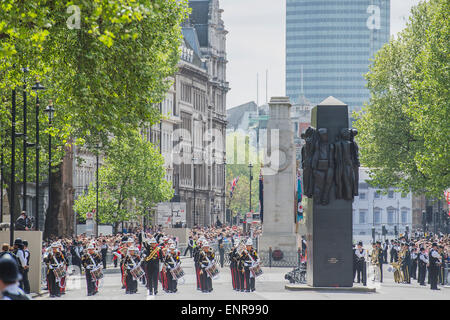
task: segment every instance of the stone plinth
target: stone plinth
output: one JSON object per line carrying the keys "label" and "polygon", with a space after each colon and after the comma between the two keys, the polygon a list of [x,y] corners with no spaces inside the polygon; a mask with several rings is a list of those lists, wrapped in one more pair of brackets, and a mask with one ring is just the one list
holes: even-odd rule
{"label": "stone plinth", "polygon": [[273,97],[269,103],[270,111],[270,116],[267,128],[267,151],[265,155],[264,166],[262,170],[264,181],[264,215],[263,232],[259,242],[258,250],[263,251],[268,251],[270,247],[274,250],[280,250],[284,252],[297,252],[297,236],[295,232],[295,227],[294,214],[295,204],[294,200],[295,194],[295,155],[292,123],[290,119],[290,112],[291,104],[288,97]]}
{"label": "stone plinth", "polygon": [[[30,283],[30,291],[34,293],[40,293],[41,285],[41,275],[42,253],[42,231],[14,231],[14,239],[18,238],[28,241],[28,248],[30,252],[30,270],[28,274],[28,278]],[[9,243],[10,237],[10,230],[6,231],[0,231],[0,243]]]}
{"label": "stone plinth", "polygon": [[[305,213],[307,248],[307,285],[315,287],[352,287],[353,283],[352,225],[352,201],[335,198],[335,184],[333,183],[330,192],[330,200],[328,205],[315,204],[313,199],[307,198],[304,209]],[[311,126],[317,129],[324,128],[328,129],[328,144],[334,143],[341,129],[348,128],[348,106],[335,98],[330,97],[312,109],[311,118]]]}

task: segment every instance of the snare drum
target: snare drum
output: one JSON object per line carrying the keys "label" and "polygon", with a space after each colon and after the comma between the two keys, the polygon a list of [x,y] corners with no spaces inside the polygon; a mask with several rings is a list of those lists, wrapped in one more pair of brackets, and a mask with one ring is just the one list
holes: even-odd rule
{"label": "snare drum", "polygon": [[255,264],[254,266],[250,267],[249,268],[250,271],[255,278],[261,275],[262,275],[263,271],[262,271],[260,263]]}
{"label": "snare drum", "polygon": [[64,265],[61,265],[53,269],[54,275],[55,273],[55,278],[58,280],[60,280],[66,276],[66,271]]}
{"label": "snare drum", "polygon": [[130,274],[132,275],[135,280],[141,279],[145,274],[144,270],[143,269],[140,264],[130,270]]}
{"label": "snare drum", "polygon": [[100,265],[96,267],[95,267],[91,270],[92,280],[94,282],[102,278],[103,278],[103,273],[102,269],[103,269],[101,265]]}
{"label": "snare drum", "polygon": [[218,276],[220,271],[219,270],[216,264],[211,264],[211,265],[205,268],[205,270],[208,275],[211,279],[217,279]]}
{"label": "snare drum", "polygon": [[182,269],[180,264],[177,265],[177,266],[170,270],[170,271],[172,275],[173,279],[179,280],[181,278],[185,275],[184,271]]}

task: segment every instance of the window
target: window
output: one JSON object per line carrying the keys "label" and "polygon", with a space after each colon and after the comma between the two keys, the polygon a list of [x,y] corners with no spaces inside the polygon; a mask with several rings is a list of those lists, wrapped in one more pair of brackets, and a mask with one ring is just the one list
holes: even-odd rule
{"label": "window", "polygon": [[361,192],[359,194],[359,199],[362,200],[366,200],[366,194]]}
{"label": "window", "polygon": [[359,215],[359,223],[361,224],[365,224],[366,222],[366,211],[364,210],[360,210]]}
{"label": "window", "polygon": [[394,224],[394,214],[395,214],[393,209],[388,209],[387,212],[388,218],[387,216],[388,220],[388,224]]}
{"label": "window", "polygon": [[381,222],[381,209],[377,208],[375,209],[374,210],[374,223],[376,224],[380,224]]}
{"label": "window", "polygon": [[406,224],[408,221],[408,214],[407,210],[402,210],[401,213],[401,222],[402,224]]}
{"label": "window", "polygon": [[381,193],[378,189],[374,194],[374,198],[376,199],[380,199],[381,195]]}
{"label": "window", "polygon": [[388,192],[388,197],[389,199],[393,199],[394,197],[394,191],[390,190]]}

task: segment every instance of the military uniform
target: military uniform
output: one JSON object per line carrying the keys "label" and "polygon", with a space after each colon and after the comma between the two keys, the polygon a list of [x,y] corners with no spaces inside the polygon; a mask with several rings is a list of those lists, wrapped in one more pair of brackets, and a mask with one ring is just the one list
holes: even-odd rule
{"label": "military uniform", "polygon": [[240,256],[239,255],[236,247],[229,252],[230,267],[232,278],[232,284],[233,290],[239,291],[241,290],[240,283],[239,279],[240,275],[238,271],[238,264]]}
{"label": "military uniform", "polygon": [[158,283],[160,263],[162,260],[161,248],[157,246],[153,249],[151,246],[144,242],[144,253],[146,257],[145,260],[145,268],[147,279],[147,288],[149,291],[149,295],[157,294],[158,290]]}
{"label": "military uniform", "polygon": [[255,249],[251,248],[249,251],[245,250],[242,255],[241,259],[243,263],[244,269],[245,289],[246,292],[251,292],[255,291],[255,278],[253,274],[251,273],[250,269],[253,265],[253,264],[259,260],[258,255]]}
{"label": "military uniform", "polygon": [[47,284],[50,296],[51,297],[56,297],[54,296],[60,297],[61,295],[60,287],[59,283],[56,278],[54,273],[54,269],[58,267],[65,262],[64,255],[59,251],[55,253],[51,252],[44,258],[44,262],[47,267]]}
{"label": "military uniform", "polygon": [[213,249],[209,249],[208,252],[202,251],[199,255],[200,273],[201,291],[205,293],[213,291],[212,282],[212,281],[211,277],[207,274],[206,269],[210,264],[214,264],[215,262],[215,253],[211,250]]}
{"label": "military uniform", "polygon": [[94,281],[93,276],[92,278],[91,270],[98,266],[101,262],[102,260],[99,254],[94,252],[95,253],[89,254],[87,251],[82,257],[82,264],[85,269],[85,273],[87,285],[87,295],[89,296],[94,295],[99,292],[98,291],[98,280]]}
{"label": "military uniform", "polygon": [[168,252],[165,257],[164,262],[166,268],[167,282],[167,289],[168,293],[173,293],[177,292],[177,279],[173,277],[172,273],[169,271],[174,268],[180,263],[180,259],[178,251],[174,251],[172,254],[172,252]]}
{"label": "military uniform", "polygon": [[140,261],[140,256],[136,254],[134,255],[128,254],[125,258],[124,260],[125,278],[126,294],[133,294],[137,292],[138,284],[137,279],[134,278],[131,273],[130,270],[134,269],[139,263]]}

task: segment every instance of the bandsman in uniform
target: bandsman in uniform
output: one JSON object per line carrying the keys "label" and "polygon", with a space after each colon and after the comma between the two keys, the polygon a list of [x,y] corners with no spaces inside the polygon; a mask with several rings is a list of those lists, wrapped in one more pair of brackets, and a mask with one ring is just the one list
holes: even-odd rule
{"label": "bandsman in uniform", "polygon": [[[57,243],[58,244],[58,248],[64,258],[64,261],[66,273],[67,273],[68,265],[69,265],[69,261],[67,253],[63,245],[59,240]],[[61,278],[60,285],[60,292],[63,296],[65,294],[66,282],[66,276],[65,276]]]}
{"label": "bandsman in uniform", "polygon": [[406,283],[410,284],[410,266],[411,260],[408,243],[402,243],[402,248],[400,253],[401,263],[401,267],[403,275],[403,279],[404,283]]}
{"label": "bandsman in uniform", "polygon": [[365,287],[366,283],[367,274],[366,269],[366,250],[362,247],[364,243],[360,242],[359,242],[357,246],[357,249],[355,249],[354,253],[356,257],[357,261],[356,262],[357,282],[358,283],[362,282]]}
{"label": "bandsman in uniform", "polygon": [[245,281],[245,292],[251,292],[255,291],[255,276],[251,273],[250,268],[260,261],[258,255],[256,251],[253,247],[253,242],[250,237],[246,242],[246,250],[243,251],[241,258],[244,267],[243,274]]}
{"label": "bandsman in uniform", "polygon": [[180,262],[180,258],[179,253],[176,249],[176,248],[175,244],[171,244],[169,248],[169,252],[166,255],[164,262],[167,278],[167,292],[169,293],[173,293],[177,292],[177,279],[173,277],[172,273],[170,271],[177,266]]}
{"label": "bandsman in uniform", "polygon": [[201,289],[200,270],[201,272],[200,263],[200,254],[202,249],[202,245],[203,239],[201,238],[199,238],[197,244],[194,249],[193,251],[193,255],[195,270],[196,274],[197,290],[201,291],[203,289]]}
{"label": "bandsman in uniform", "polygon": [[378,248],[375,242],[372,245],[372,251],[370,254],[370,263],[374,272],[373,281],[380,280],[380,257],[378,253]]}
{"label": "bandsman in uniform", "polygon": [[237,250],[239,246],[239,242],[235,242],[235,244],[231,251],[228,253],[230,262],[230,267],[232,279],[232,284],[233,290],[238,291],[240,291],[240,284],[239,280],[238,263],[240,257],[237,251]]}
{"label": "bandsman in uniform", "polygon": [[0,300],[31,300],[22,290],[19,286],[19,281],[21,280],[21,276],[19,272],[17,264],[12,256],[8,255],[3,255],[5,256],[0,257]]}
{"label": "bandsman in uniform", "polygon": [[147,279],[147,287],[149,295],[156,295],[158,291],[158,282],[160,267],[160,262],[162,259],[161,248],[157,244],[156,239],[152,238],[147,241],[144,241],[145,266]]}
{"label": "bandsman in uniform", "polygon": [[54,273],[54,269],[58,267],[65,262],[65,260],[62,254],[58,249],[59,245],[56,243],[51,244],[51,250],[44,258],[44,262],[47,267],[47,283],[49,294],[51,298],[56,297],[60,297],[61,295],[59,283],[56,278]]}
{"label": "bandsman in uniform", "polygon": [[128,253],[124,260],[125,274],[126,295],[127,294],[132,294],[137,293],[138,283],[137,279],[134,278],[130,271],[131,270],[135,268],[139,263],[140,261],[140,257],[137,253],[137,248],[133,246],[128,248]]}
{"label": "bandsman in uniform", "polygon": [[199,255],[200,271],[201,291],[204,293],[213,292],[212,281],[205,269],[211,265],[211,264],[215,264],[215,255],[213,251],[210,247],[208,242],[206,240],[202,242],[202,249]]}
{"label": "bandsman in uniform", "polygon": [[85,270],[86,281],[87,285],[87,295],[90,296],[94,295],[98,293],[98,280],[94,281],[91,271],[95,268],[100,265],[102,261],[100,256],[96,251],[95,253],[95,248],[93,244],[90,244],[87,249],[87,252],[83,254],[82,259],[82,264]]}
{"label": "bandsman in uniform", "polygon": [[427,266],[429,263],[429,259],[424,247],[420,247],[420,252],[418,258],[418,281],[421,286],[426,286],[425,281],[427,270]]}

